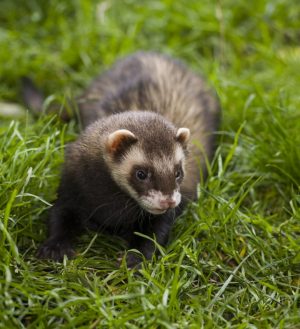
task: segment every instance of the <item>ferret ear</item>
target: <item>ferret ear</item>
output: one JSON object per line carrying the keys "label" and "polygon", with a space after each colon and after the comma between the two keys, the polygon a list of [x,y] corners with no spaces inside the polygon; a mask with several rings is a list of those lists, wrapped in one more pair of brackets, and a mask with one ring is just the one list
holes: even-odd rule
{"label": "ferret ear", "polygon": [[184,146],[186,146],[189,140],[190,136],[190,130],[187,128],[179,128],[177,131],[176,136],[176,140],[182,144]]}
{"label": "ferret ear", "polygon": [[106,150],[114,157],[119,155],[123,153],[129,146],[133,144],[138,140],[134,134],[130,131],[125,129],[119,129],[121,130],[117,130],[109,135],[106,144]]}

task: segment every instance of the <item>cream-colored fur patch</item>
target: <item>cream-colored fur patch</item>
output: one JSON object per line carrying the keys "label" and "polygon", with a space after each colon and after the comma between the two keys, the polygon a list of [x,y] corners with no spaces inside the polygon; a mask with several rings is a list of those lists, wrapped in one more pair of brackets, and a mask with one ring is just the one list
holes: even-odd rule
{"label": "cream-colored fur patch", "polygon": [[141,206],[146,210],[151,213],[156,214],[160,214],[166,212],[166,209],[161,209],[161,202],[170,199],[175,202],[175,207],[178,206],[181,200],[181,193],[177,190],[173,191],[173,192],[172,196],[163,194],[161,191],[154,190],[150,190],[146,196],[141,197],[140,202]]}
{"label": "cream-colored fur patch", "polygon": [[130,174],[131,170],[134,165],[143,165],[148,162],[142,151],[137,147],[133,146],[124,156],[121,163],[115,163],[108,154],[105,158],[111,170],[112,176],[117,184],[133,198],[138,201],[139,198],[136,192],[131,186],[128,181],[128,178]]}
{"label": "cream-colored fur patch", "polygon": [[177,145],[175,150],[175,154],[174,158],[175,164],[179,164],[179,163],[184,161],[185,157],[185,155],[181,146]]}

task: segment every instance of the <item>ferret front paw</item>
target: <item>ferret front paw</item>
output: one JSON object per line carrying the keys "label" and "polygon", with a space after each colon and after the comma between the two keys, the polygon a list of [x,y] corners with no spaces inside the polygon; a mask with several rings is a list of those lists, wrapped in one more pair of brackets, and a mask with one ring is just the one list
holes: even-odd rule
{"label": "ferret front paw", "polygon": [[55,239],[48,239],[40,246],[37,253],[37,257],[43,259],[52,259],[52,260],[61,262],[63,259],[65,254],[68,258],[69,259],[74,258],[75,254],[75,252],[70,243],[68,242]]}
{"label": "ferret front paw", "polygon": [[141,255],[137,253],[133,252],[128,252],[126,256],[126,260],[127,268],[132,269],[132,268],[139,269],[141,268],[141,266],[143,259]]}

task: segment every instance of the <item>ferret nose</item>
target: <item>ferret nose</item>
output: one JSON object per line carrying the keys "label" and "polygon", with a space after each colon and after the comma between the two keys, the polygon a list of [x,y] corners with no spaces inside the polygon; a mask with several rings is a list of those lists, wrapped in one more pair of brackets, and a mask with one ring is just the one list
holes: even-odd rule
{"label": "ferret nose", "polygon": [[172,199],[163,199],[165,200],[161,200],[160,203],[160,208],[163,209],[175,208],[176,204],[176,201]]}

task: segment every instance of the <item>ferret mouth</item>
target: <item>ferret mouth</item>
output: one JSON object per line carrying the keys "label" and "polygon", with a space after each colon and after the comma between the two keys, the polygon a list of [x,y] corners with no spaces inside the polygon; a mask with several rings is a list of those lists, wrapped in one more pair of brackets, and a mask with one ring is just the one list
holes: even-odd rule
{"label": "ferret mouth", "polygon": [[162,214],[166,212],[168,210],[166,209],[152,208],[151,210],[147,210],[151,213],[154,214]]}
{"label": "ferret mouth", "polygon": [[165,213],[168,209],[152,208],[144,208],[146,211],[152,214],[157,215]]}

